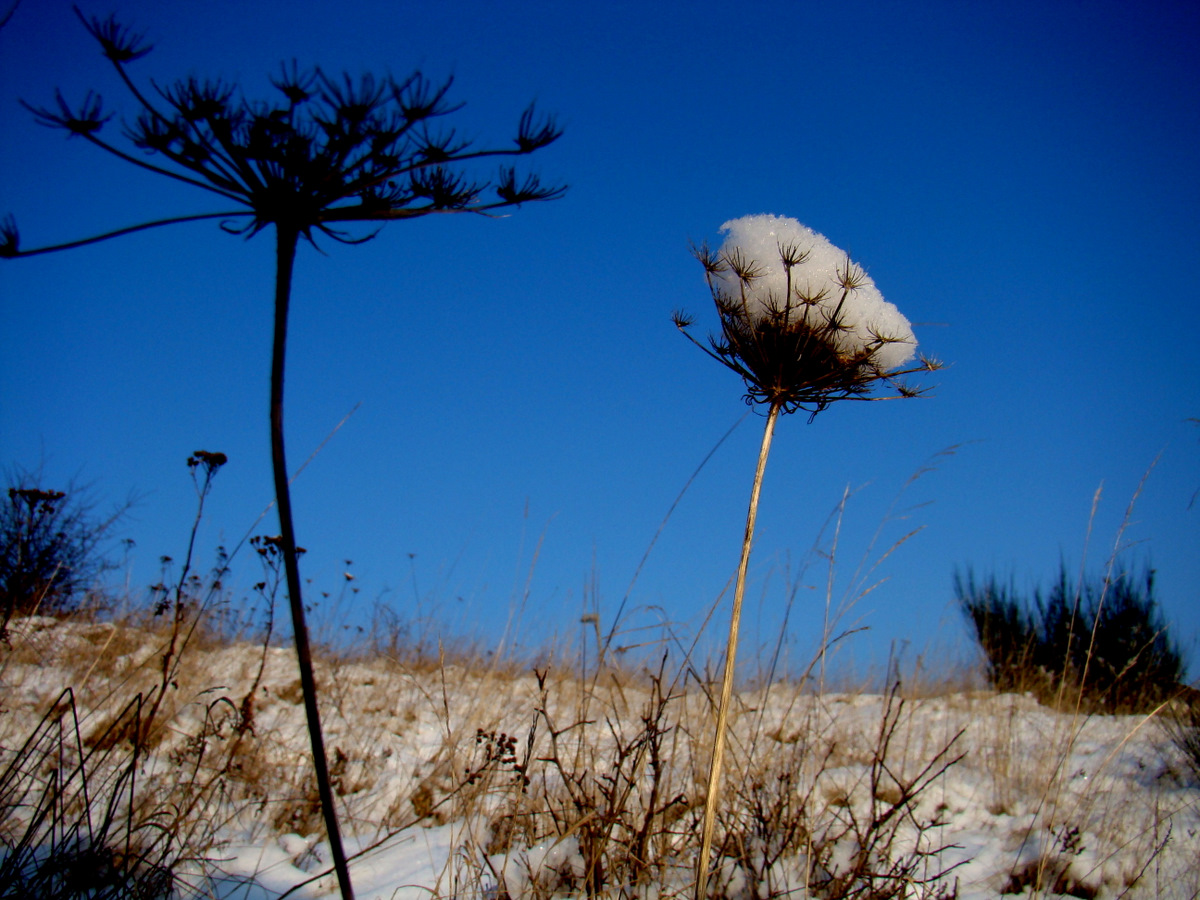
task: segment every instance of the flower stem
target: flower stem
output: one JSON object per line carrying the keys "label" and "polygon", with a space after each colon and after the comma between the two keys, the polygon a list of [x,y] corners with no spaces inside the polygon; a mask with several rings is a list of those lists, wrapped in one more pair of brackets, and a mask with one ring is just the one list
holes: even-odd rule
{"label": "flower stem", "polygon": [[698,863],[695,900],[705,900],[706,896],[716,809],[724,752],[728,712],[733,688],[739,627],[744,591],[761,487],[774,430],[780,407],[773,402],[767,416],[749,503],[745,531],[737,574],[721,693],[719,701],[714,737],[714,747],[710,767],[703,822],[701,851]]}
{"label": "flower stem", "polygon": [[280,538],[303,695],[319,797],[341,895],[344,900],[353,900],[354,896],[336,814],[317,702],[317,692],[303,602],[284,448],[283,425],[284,368],[288,312],[293,268],[299,234],[295,229],[277,224],[277,258],[270,412],[273,473],[280,528]]}

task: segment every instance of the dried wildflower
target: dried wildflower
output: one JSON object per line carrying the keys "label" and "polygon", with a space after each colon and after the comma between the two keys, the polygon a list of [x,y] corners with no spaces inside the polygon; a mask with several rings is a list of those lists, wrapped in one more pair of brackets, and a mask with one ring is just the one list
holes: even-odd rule
{"label": "dried wildflower", "polygon": [[151,45],[143,43],[145,37],[134,33],[128,28],[119,24],[113,15],[104,20],[94,17],[87,20],[77,6],[72,8],[91,35],[100,43],[106,57],[115,63],[123,63],[133,61],[149,53],[153,49]]}
{"label": "dried wildflower", "polygon": [[[316,68],[302,72],[294,63],[272,82],[279,95],[265,101],[247,100],[233,84],[189,78],[144,92],[132,80],[125,66],[150,52],[149,43],[113,18],[89,19],[76,11],[140,109],[122,133],[132,147],[125,150],[101,131],[112,115],[104,113],[99,95],[91,92],[74,108],[57,92],[55,107],[26,106],[39,123],[60,129],[142,169],[195,187],[220,200],[225,209],[164,218],[65,243],[22,250],[14,218],[0,219],[0,258],[17,258],[77,247],[160,226],[203,220],[219,220],[224,231],[251,236],[274,225],[276,241],[275,321],[271,381],[271,453],[281,532],[277,548],[283,561],[320,798],[342,897],[353,898],[346,857],[341,843],[320,724],[298,565],[283,437],[284,358],[293,268],[299,239],[315,242],[319,235],[350,245],[374,238],[379,223],[440,213],[466,212],[480,214],[562,196],[566,188],[544,185],[538,177],[503,165],[495,179],[479,179],[458,169],[486,158],[524,157],[555,142],[561,133],[553,117],[537,115],[532,105],[520,116],[512,146],[481,148],[456,137],[453,129],[437,130],[433,123],[461,108],[446,101],[451,81],[436,85],[417,73],[402,82],[370,76],[333,78]],[[205,487],[221,463],[198,452],[188,464],[203,469]],[[369,226],[365,234],[344,230],[359,223]]]}
{"label": "dried wildflower", "polygon": [[[721,332],[702,345],[688,331],[694,320],[677,311],[674,323],[693,343],[744,379],[747,403],[767,405],[768,409],[751,494],[735,588],[721,694],[719,700],[703,822],[695,894],[696,900],[706,900],[710,856],[745,583],[763,476],[778,415],[804,409],[813,417],[836,401],[886,399],[870,393],[881,383],[893,391],[890,397],[915,397],[922,392],[901,381],[908,374],[936,370],[941,364],[916,354],[916,341],[907,318],[883,298],[867,273],[824,237],[790,218],[762,215],[731,220],[721,228],[728,236],[718,252],[703,244],[692,251],[701,265],[721,323]],[[905,368],[916,355],[918,362]]]}
{"label": "dried wildflower", "polygon": [[19,252],[19,233],[14,218],[11,214],[5,216],[0,222],[0,258],[8,258],[15,257]]}
{"label": "dried wildflower", "polygon": [[229,461],[227,455],[221,452],[197,450],[187,459],[186,463],[189,468],[203,467],[209,477]]}
{"label": "dried wildflower", "polygon": [[526,156],[555,142],[561,134],[553,116],[539,115],[531,104],[520,116],[512,146],[481,148],[431,124],[462,108],[446,99],[452,81],[436,84],[417,72],[403,81],[371,76],[333,78],[319,69],[301,70],[294,62],[271,81],[279,96],[265,101],[247,99],[231,84],[191,77],[145,92],[134,83],[125,66],[151,51],[143,39],[112,19],[86,19],[79,14],[139,107],[122,134],[139,153],[131,153],[100,134],[113,114],[104,112],[100,96],[91,91],[74,107],[57,91],[53,106],[24,105],[40,124],[61,129],[143,169],[194,186],[235,205],[223,211],[163,219],[64,244],[21,250],[15,242],[15,226],[9,218],[0,239],[0,257],[28,256],[108,239],[135,230],[202,219],[220,219],[227,231],[252,235],[273,224],[284,238],[293,235],[312,241],[318,234],[351,244],[373,237],[373,232],[357,237],[343,230],[347,225],[405,219],[446,212],[490,213],[498,209],[562,197],[565,187],[544,184],[536,174],[521,174],[506,164],[493,179],[471,177],[450,168],[484,159]]}
{"label": "dried wildflower", "polygon": [[103,125],[111,118],[112,114],[104,115],[102,108],[102,98],[90,90],[76,109],[73,111],[61,93],[56,91],[57,112],[49,108],[35,107],[21,100],[21,105],[31,112],[38,123],[49,127],[62,128],[73,136],[91,137],[102,129]]}
{"label": "dried wildflower", "polygon": [[46,490],[34,488],[21,488],[9,487],[8,494],[10,500],[23,502],[29,509],[31,514],[35,511],[39,514],[53,514],[57,503],[66,497],[66,492],[55,490]]}
{"label": "dried wildflower", "polygon": [[880,293],[866,272],[825,238],[790,218],[762,215],[732,220],[721,227],[728,237],[718,252],[703,244],[692,251],[703,267],[722,329],[704,346],[686,331],[693,320],[677,312],[676,325],[708,354],[740,375],[747,386],[747,402],[766,404],[786,413],[804,409],[814,415],[839,399],[883,399],[869,395],[880,381],[901,397],[918,393],[901,381],[905,375],[935,369],[938,364],[920,356],[918,364],[903,368],[916,354],[916,341],[908,321]]}

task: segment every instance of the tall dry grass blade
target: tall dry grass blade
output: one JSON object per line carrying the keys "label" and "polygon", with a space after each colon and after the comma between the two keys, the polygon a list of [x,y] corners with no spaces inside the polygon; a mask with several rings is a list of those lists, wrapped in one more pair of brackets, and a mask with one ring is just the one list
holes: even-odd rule
{"label": "tall dry grass blade", "polygon": [[636,567],[616,612],[611,626],[601,647],[598,660],[598,667],[602,667],[607,653],[616,635],[626,606],[633,592],[634,587],[654,547],[674,512],[693,483],[716,452],[750,414],[749,410],[739,417],[712,447],[696,467],[672,502]]}

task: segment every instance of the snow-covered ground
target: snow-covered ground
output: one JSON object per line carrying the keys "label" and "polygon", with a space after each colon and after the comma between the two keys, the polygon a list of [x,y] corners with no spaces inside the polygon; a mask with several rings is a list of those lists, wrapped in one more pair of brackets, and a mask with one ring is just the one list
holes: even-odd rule
{"label": "snow-covered ground", "polygon": [[[724,896],[880,896],[903,880],[911,897],[995,898],[1004,895],[1191,899],[1200,896],[1200,787],[1156,718],[1075,715],[1046,709],[1028,697],[965,691],[922,697],[816,693],[778,684],[740,694],[724,785],[721,865],[713,887]],[[604,896],[686,896],[696,853],[712,714],[698,682],[649,672],[607,672],[589,680],[561,665],[529,672],[365,658],[321,664],[322,713],[356,894],[361,898],[581,896],[590,877]],[[174,810],[176,831],[207,859],[180,864],[177,885],[219,898],[324,897],[336,893],[307,759],[307,736],[293,658],[288,649],[192,643],[171,675],[136,782],[134,821]],[[145,716],[159,690],[165,634],[27,618],[13,623],[10,647],[0,649],[0,767],[6,768],[65,687],[72,686],[80,713],[79,738],[92,755],[92,793],[102,790],[101,769],[121,766],[123,744],[101,737],[139,691]],[[0,832],[10,848],[29,820],[28,809],[10,802],[0,809]],[[51,753],[23,777],[45,778]]]}

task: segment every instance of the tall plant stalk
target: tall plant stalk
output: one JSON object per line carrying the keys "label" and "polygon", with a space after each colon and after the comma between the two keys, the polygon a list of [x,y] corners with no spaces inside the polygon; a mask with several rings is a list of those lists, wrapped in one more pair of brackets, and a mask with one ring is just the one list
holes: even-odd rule
{"label": "tall plant stalk", "polygon": [[317,788],[332,859],[341,894],[344,900],[353,900],[354,895],[336,811],[317,699],[317,690],[298,565],[298,551],[292,512],[284,436],[284,394],[286,342],[292,278],[299,235],[297,229],[276,225],[276,276],[273,341],[270,386],[270,438],[273,477],[280,527],[280,540],[299,671]]}
{"label": "tall plant stalk", "polygon": [[704,269],[707,284],[719,316],[721,330],[704,345],[690,335],[691,317],[677,311],[674,323],[697,347],[744,379],[747,403],[767,406],[766,422],[754,476],[736,580],[721,692],[718,704],[695,884],[695,900],[707,900],[713,840],[735,673],[739,626],[762,481],[778,415],[803,409],[810,413],[809,421],[835,401],[886,399],[870,395],[879,381],[891,386],[899,397],[914,397],[922,393],[899,380],[906,374],[937,369],[941,364],[923,357],[911,368],[900,367],[914,356],[916,341],[908,321],[883,298],[863,270],[825,238],[792,219],[763,214],[730,221],[721,228],[730,234],[719,252],[703,244],[692,251]]}
{"label": "tall plant stalk", "polygon": [[710,764],[703,821],[701,849],[697,872],[696,900],[706,897],[711,850],[726,738],[728,713],[735,676],[735,667],[741,611],[762,483],[780,406],[772,403],[767,415],[749,502],[741,555],[737,572],[721,691],[714,733],[714,745]]}
{"label": "tall plant stalk", "polygon": [[513,166],[502,166],[496,177],[479,179],[461,170],[486,158],[522,157],[554,143],[561,134],[552,117],[539,117],[531,105],[521,114],[512,146],[477,148],[435,122],[460,108],[446,101],[451,82],[435,85],[418,72],[403,81],[371,76],[332,78],[317,68],[303,72],[293,63],[271,82],[279,94],[269,101],[249,100],[225,82],[190,77],[148,93],[138,88],[125,67],[151,51],[141,36],[113,19],[89,19],[78,15],[140,108],[122,132],[133,152],[100,135],[112,115],[104,111],[99,95],[91,91],[74,108],[58,93],[52,106],[25,105],[39,123],[62,130],[141,169],[192,186],[235,206],[221,211],[171,216],[33,249],[22,248],[14,217],[0,219],[0,258],[17,258],[79,247],[162,226],[219,218],[224,231],[252,236],[273,225],[276,232],[276,268],[270,396],[271,455],[283,560],[314,766],[324,820],[342,897],[351,900],[353,893],[334,804],[317,703],[317,692],[303,601],[284,443],[285,350],[294,263],[300,238],[354,244],[374,238],[376,231],[355,237],[344,228],[443,213],[482,213],[562,197],[565,187],[543,185],[535,174],[519,175]]}

